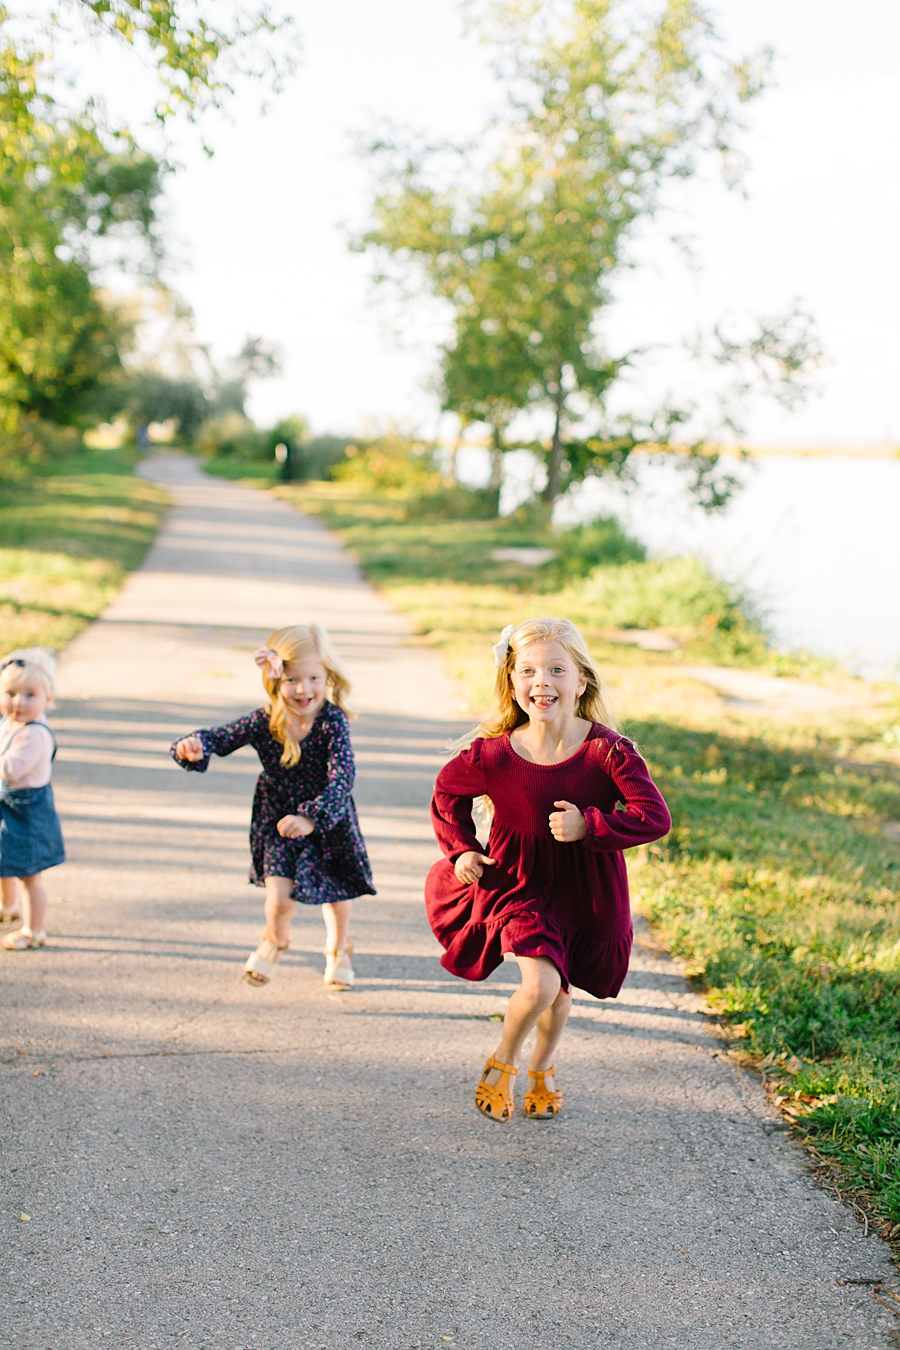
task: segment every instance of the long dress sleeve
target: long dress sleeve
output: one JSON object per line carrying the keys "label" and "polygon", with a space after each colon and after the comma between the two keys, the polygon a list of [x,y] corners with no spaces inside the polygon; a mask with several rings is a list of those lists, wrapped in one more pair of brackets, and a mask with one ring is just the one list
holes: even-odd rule
{"label": "long dress sleeve", "polygon": [[312,820],[320,830],[329,831],[347,814],[355,778],[355,764],[348,723],[345,717],[339,715],[329,722],[329,743],[326,765],[327,786],[316,797],[297,803],[295,812]]}
{"label": "long dress sleeve", "polygon": [[443,766],[438,775],[431,807],[432,822],[438,845],[452,863],[462,854],[469,851],[480,853],[484,850],[476,835],[472,814],[473,799],[486,794],[486,778],[480,762],[480,739]]}
{"label": "long dress sleeve", "polygon": [[[223,757],[248,744],[253,743],[259,717],[259,713],[254,713],[218,727],[198,729],[175,741],[170,748],[170,753],[177,764],[185,770],[206,773],[212,755]],[[176,753],[176,745],[188,736],[195,736],[200,739],[204,753],[202,760],[190,761],[179,758]]]}
{"label": "long dress sleeve", "polygon": [[605,812],[589,805],[584,811],[587,833],[583,842],[585,847],[600,852],[618,851],[657,840],[669,832],[672,822],[668,807],[650,775],[646,763],[631,743],[623,739],[614,746],[605,767],[617,789],[624,808]]}

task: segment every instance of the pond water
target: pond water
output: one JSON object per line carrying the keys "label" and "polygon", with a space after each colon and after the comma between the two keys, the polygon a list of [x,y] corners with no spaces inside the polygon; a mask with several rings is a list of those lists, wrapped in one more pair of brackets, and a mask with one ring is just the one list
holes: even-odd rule
{"label": "pond water", "polygon": [[[727,464],[743,485],[723,512],[707,515],[689,502],[680,476],[671,465],[642,463],[636,489],[628,492],[600,479],[588,480],[558,506],[559,523],[572,523],[611,513],[656,556],[688,552],[703,556],[717,574],[745,588],[760,612],[776,644],[782,649],[801,648],[836,657],[855,671],[870,678],[900,679],[900,458],[771,455]],[[509,511],[527,495],[536,475],[533,458],[517,452],[508,456],[502,508]],[[485,469],[472,451],[467,477],[481,478]]]}

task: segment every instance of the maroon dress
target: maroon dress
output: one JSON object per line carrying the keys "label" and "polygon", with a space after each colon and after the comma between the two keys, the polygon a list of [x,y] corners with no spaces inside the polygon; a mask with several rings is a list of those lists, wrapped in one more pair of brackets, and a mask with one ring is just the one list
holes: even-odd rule
{"label": "maroon dress", "polygon": [[[552,959],[559,970],[565,990],[571,983],[599,998],[616,996],[627,972],[633,934],[623,849],[659,839],[672,827],[669,811],[633,742],[597,722],[575,754],[561,763],[543,766],[521,758],[511,746],[508,733],[496,738],[479,738],[440,770],[431,807],[436,838],[446,856],[430,869],[424,895],[431,928],[446,951],[440,963],[455,976],[482,981],[501,963],[504,953]],[[553,839],[548,820],[557,800],[571,801],[583,811],[588,832],[583,840],[566,843]],[[455,877],[454,861],[469,849],[496,859],[475,884],[466,885]],[[486,794],[495,807],[488,845],[483,849],[473,829],[472,802]]]}

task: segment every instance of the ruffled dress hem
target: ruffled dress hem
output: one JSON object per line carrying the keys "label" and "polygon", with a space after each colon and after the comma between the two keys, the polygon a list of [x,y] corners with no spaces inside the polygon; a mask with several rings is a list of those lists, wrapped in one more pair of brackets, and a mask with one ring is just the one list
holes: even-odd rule
{"label": "ruffled dress hem", "polygon": [[574,986],[600,999],[617,997],[627,974],[633,941],[633,930],[616,939],[600,941],[576,930],[558,929],[544,918],[524,910],[494,920],[482,922],[471,921],[445,943],[443,937],[436,935],[446,949],[439,963],[452,975],[471,981],[484,982],[502,963],[506,954],[527,957],[544,957],[552,961],[559,972],[564,993]]}

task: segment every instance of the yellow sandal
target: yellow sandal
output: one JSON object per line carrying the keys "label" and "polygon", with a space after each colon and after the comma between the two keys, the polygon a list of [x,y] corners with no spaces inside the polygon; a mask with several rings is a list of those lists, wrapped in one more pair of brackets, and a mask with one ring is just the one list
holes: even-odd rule
{"label": "yellow sandal", "polygon": [[[518,1073],[518,1069],[491,1056],[486,1062],[482,1077],[477,1086],[475,1096],[475,1103],[478,1110],[489,1119],[502,1123],[508,1123],[512,1117],[514,1106],[514,1100],[511,1081]],[[496,1084],[488,1084],[485,1080],[485,1075],[492,1070],[499,1070],[501,1075]]]}
{"label": "yellow sandal", "polygon": [[536,1087],[526,1093],[524,1099],[524,1110],[527,1118],[537,1120],[549,1120],[558,1115],[563,1104],[563,1091],[550,1091],[545,1084],[546,1076],[555,1076],[555,1065],[543,1071],[528,1070],[528,1078],[535,1080]]}

